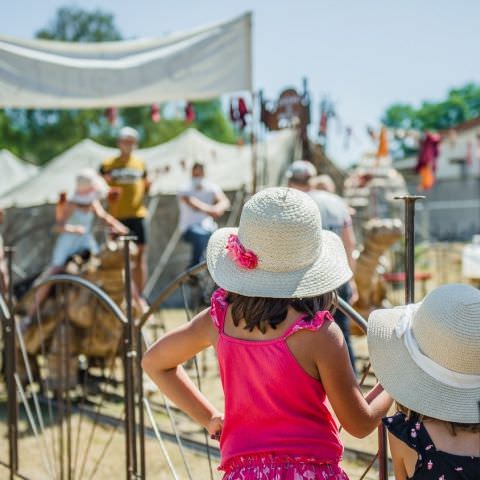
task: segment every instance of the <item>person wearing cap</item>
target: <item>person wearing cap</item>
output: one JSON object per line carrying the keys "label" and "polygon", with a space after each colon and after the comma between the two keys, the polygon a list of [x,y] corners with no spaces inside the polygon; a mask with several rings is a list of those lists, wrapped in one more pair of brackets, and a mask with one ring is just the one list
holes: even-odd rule
{"label": "person wearing cap", "polygon": [[108,204],[108,211],[129,229],[130,233],[135,236],[138,247],[137,254],[133,270],[133,279],[138,292],[142,292],[147,279],[147,264],[146,260],[147,230],[146,222],[147,210],[144,202],[149,190],[150,184],[144,162],[133,154],[134,149],[138,146],[139,135],[137,131],[130,127],[123,127],[120,131],[118,140],[119,154],[115,157],[104,161],[100,168],[100,172],[114,192],[118,193],[118,197],[110,196]]}
{"label": "person wearing cap", "polygon": [[182,234],[182,240],[192,245],[192,254],[189,266],[194,266],[202,261],[209,239],[213,232],[218,228],[215,219],[221,217],[230,206],[230,202],[224,193],[218,185],[205,179],[205,172],[203,164],[197,162],[192,167],[190,181],[180,187],[177,194],[179,201],[179,228]]}
{"label": "person wearing cap", "polygon": [[[355,261],[353,257],[353,253],[356,247],[356,241],[351,218],[348,208],[343,199],[334,193],[327,191],[313,188],[311,181],[316,178],[317,172],[315,166],[310,162],[300,160],[292,163],[288,169],[286,175],[289,187],[300,190],[308,194],[315,202],[320,211],[322,223],[322,228],[333,232],[341,238],[346,251],[350,267],[354,272],[355,266]],[[334,315],[334,319],[340,327],[345,337],[351,360],[354,371],[356,371],[354,354],[350,338],[350,329],[348,317],[342,312],[337,310]],[[358,298],[357,288],[353,279],[339,287],[338,292],[340,297],[352,304],[356,302]]]}
{"label": "person wearing cap", "polygon": [[[61,210],[57,208],[54,231],[59,234],[55,243],[50,267],[39,277],[42,278],[62,271],[68,259],[75,255],[86,251],[94,255],[98,254],[99,248],[93,234],[93,226],[95,219],[99,219],[109,227],[115,234],[128,234],[128,229],[121,223],[105,211],[99,201],[107,195],[108,187],[104,180],[93,169],[87,168],[77,173],[75,191],[68,201],[63,202]],[[27,314],[31,318],[35,312],[42,304],[49,292],[49,285],[44,285],[37,290],[35,298]]]}
{"label": "person wearing cap", "polygon": [[394,308],[377,310],[370,314],[368,322],[368,345],[371,363],[376,376],[383,387],[396,401],[397,411],[395,415],[384,418],[383,422],[389,433],[389,441],[396,480],[480,480],[480,291],[472,286],[461,284],[448,284],[433,289],[421,302]]}

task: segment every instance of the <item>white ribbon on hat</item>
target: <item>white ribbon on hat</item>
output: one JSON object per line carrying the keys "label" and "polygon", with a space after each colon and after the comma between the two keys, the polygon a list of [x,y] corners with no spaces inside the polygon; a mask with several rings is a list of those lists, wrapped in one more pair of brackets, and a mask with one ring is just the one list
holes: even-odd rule
{"label": "white ribbon on hat", "polygon": [[394,329],[397,338],[402,339],[404,345],[412,359],[418,367],[431,377],[441,383],[455,388],[468,389],[480,388],[480,375],[465,374],[448,369],[440,365],[422,353],[417,343],[412,331],[412,321],[414,316],[420,305],[421,304],[408,304],[398,321]]}

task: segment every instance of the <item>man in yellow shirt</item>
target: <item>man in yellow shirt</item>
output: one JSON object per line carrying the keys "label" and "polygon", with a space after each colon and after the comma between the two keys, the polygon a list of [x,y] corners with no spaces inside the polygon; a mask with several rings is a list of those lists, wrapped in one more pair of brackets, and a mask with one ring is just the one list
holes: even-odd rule
{"label": "man in yellow shirt", "polygon": [[120,130],[118,142],[120,153],[117,157],[104,161],[101,166],[100,171],[111,188],[118,193],[117,197],[109,202],[108,211],[116,218],[129,228],[131,233],[137,237],[138,255],[133,270],[133,280],[140,295],[147,279],[146,247],[147,243],[147,229],[146,222],[147,210],[144,203],[145,197],[148,192],[150,184],[144,162],[132,154],[133,150],[137,147],[139,136],[135,128],[125,127]]}

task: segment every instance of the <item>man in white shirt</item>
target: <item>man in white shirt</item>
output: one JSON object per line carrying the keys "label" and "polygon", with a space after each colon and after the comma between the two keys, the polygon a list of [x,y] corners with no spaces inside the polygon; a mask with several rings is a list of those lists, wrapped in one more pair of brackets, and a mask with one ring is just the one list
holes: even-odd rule
{"label": "man in white shirt", "polygon": [[[321,215],[322,224],[322,228],[334,232],[341,238],[345,248],[351,269],[354,271],[355,263],[353,256],[353,252],[356,246],[356,241],[351,218],[348,207],[342,198],[335,194],[328,191],[321,191],[313,188],[311,181],[317,174],[316,169],[312,163],[305,161],[294,161],[287,171],[286,176],[288,180],[288,186],[305,192],[314,200],[318,207]],[[334,316],[336,322],[343,332],[349,352],[352,365],[355,371],[354,356],[350,340],[350,336],[349,319],[341,312],[338,309]],[[341,286],[338,290],[338,294],[345,300],[352,304],[358,300],[358,294],[355,282],[353,280]]]}
{"label": "man in white shirt", "polygon": [[192,245],[192,257],[189,267],[194,266],[202,261],[211,234],[218,228],[215,219],[220,218],[230,206],[230,202],[219,186],[205,179],[205,175],[204,166],[199,163],[195,163],[192,168],[192,177],[190,181],[179,189],[178,194],[180,214],[179,221],[179,227],[184,241]]}

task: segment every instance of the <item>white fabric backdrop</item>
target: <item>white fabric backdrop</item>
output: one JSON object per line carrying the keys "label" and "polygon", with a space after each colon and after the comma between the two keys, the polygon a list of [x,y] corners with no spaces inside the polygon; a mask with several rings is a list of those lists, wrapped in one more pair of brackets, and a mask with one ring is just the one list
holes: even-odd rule
{"label": "white fabric backdrop", "polygon": [[0,150],[0,195],[14,188],[37,173],[38,171],[38,167],[24,162],[7,150]]}
{"label": "white fabric backdrop", "polygon": [[145,39],[117,42],[83,44],[40,40],[20,40],[0,36],[0,108],[95,108],[146,105],[156,102],[185,99],[193,100],[217,97],[221,94],[251,89],[251,13],[232,20],[187,32],[174,33],[159,39]]}
{"label": "white fabric backdrop", "polygon": [[[151,148],[136,150],[135,155],[144,160],[152,180],[151,195],[176,193],[178,187],[190,177],[190,170],[193,163],[199,161],[205,164],[208,178],[218,184],[225,190],[236,190],[245,185],[248,190],[252,184],[252,154],[250,145],[238,146],[215,142],[192,128],[170,141]],[[117,154],[118,150],[103,146],[91,140],[85,139],[52,160],[36,175],[6,194],[0,197],[0,206],[8,207],[13,205],[23,207],[57,202],[60,191],[73,192],[76,173],[83,168],[90,167],[98,170],[102,161]],[[270,186],[277,185],[282,173],[293,156],[297,141],[296,131],[291,130],[284,130],[269,134],[266,140],[257,144],[257,154],[260,172],[262,168],[269,173],[263,183]],[[168,166],[168,173],[164,170]]]}

